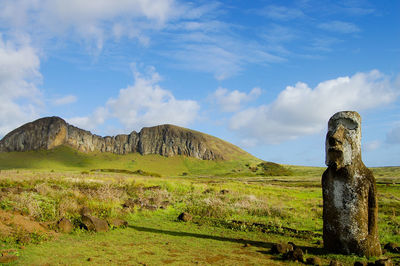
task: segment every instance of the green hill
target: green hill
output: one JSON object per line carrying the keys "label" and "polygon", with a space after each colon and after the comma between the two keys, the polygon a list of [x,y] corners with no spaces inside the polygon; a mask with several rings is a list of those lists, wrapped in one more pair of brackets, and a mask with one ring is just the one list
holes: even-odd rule
{"label": "green hill", "polygon": [[264,162],[247,153],[242,153],[234,159],[224,160],[203,160],[191,157],[180,155],[169,157],[155,154],[143,155],[136,153],[132,153],[121,155],[111,153],[91,152],[88,153],[80,152],[68,146],[60,146],[49,150],[45,150],[18,152],[4,152],[0,153],[0,169],[29,169],[63,171],[86,171],[84,172],[96,171],[121,172],[125,172],[129,174],[136,174],[149,175],[153,174],[161,176],[257,176],[284,175],[290,175],[291,171],[278,164]]}

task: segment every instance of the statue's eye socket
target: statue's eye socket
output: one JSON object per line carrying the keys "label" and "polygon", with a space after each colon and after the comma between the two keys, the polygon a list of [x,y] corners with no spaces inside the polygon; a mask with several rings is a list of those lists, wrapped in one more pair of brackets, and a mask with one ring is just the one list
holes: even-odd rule
{"label": "statue's eye socket", "polygon": [[349,130],[356,130],[358,127],[358,123],[355,121],[351,119],[347,118],[341,118],[337,120],[331,125],[332,128],[336,128],[340,125],[341,125],[345,128]]}

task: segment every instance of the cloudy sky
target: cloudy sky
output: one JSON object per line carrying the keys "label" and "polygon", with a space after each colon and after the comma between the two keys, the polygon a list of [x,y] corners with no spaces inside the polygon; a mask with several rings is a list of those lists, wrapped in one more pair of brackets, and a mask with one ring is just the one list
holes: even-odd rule
{"label": "cloudy sky", "polygon": [[400,18],[400,1],[389,0],[377,1],[356,0],[242,1],[118,0],[0,0],[0,137],[21,124],[43,116],[60,116],[75,125],[104,136],[139,131],[142,127],[170,123],[205,132],[236,144],[259,158],[280,163],[323,166],[325,133],[329,117],[339,110],[357,110],[363,118],[363,160],[369,166],[400,165]]}

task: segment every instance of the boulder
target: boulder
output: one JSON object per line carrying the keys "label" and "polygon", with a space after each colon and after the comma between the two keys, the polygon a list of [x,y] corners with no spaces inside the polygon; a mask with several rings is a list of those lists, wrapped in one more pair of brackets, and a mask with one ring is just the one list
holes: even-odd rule
{"label": "boulder", "polygon": [[112,219],[107,223],[110,225],[110,226],[118,228],[121,227],[126,227],[128,226],[128,222],[124,220],[116,218]]}
{"label": "boulder", "polygon": [[274,254],[286,254],[288,252],[293,251],[293,246],[291,244],[287,243],[275,243],[271,248],[271,253]]}
{"label": "boulder", "polygon": [[103,232],[105,232],[109,230],[109,227],[107,221],[104,220],[90,215],[83,215],[82,218],[82,222],[88,231]]}
{"label": "boulder", "polygon": [[300,262],[304,262],[304,254],[302,250],[298,247],[297,247],[292,251],[290,251],[285,254],[284,254],[283,258],[287,260],[297,261]]}
{"label": "boulder", "polygon": [[57,222],[57,226],[59,230],[60,231],[66,233],[70,233],[73,229],[73,225],[70,220],[64,217]]}
{"label": "boulder", "polygon": [[178,220],[186,222],[191,221],[193,219],[192,215],[188,214],[190,213],[183,212],[178,216]]}

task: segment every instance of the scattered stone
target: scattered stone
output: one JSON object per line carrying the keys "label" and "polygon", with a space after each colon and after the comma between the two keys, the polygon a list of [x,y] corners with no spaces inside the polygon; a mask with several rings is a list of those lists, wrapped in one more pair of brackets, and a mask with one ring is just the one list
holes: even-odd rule
{"label": "scattered stone", "polygon": [[184,212],[182,213],[178,216],[178,220],[186,222],[191,221],[193,219],[192,215],[191,215],[188,213]]}
{"label": "scattered stone", "polygon": [[316,257],[309,257],[311,258],[307,258],[306,263],[306,264],[313,265],[321,266],[322,264],[322,262],[320,258]]}
{"label": "scattered stone", "polygon": [[390,242],[388,243],[384,246],[384,250],[385,249],[390,252],[395,253],[400,253],[400,248],[396,243]]}
{"label": "scattered stone", "polygon": [[393,266],[393,261],[392,263],[391,259],[387,258],[383,259],[376,260],[374,265],[377,266]]}
{"label": "scattered stone", "polygon": [[367,266],[367,262],[363,261],[356,261],[355,263],[354,261],[354,266]]}
{"label": "scattered stone", "polygon": [[70,233],[73,229],[73,225],[70,220],[64,217],[57,222],[58,229],[62,232],[66,233]]}
{"label": "scattered stone", "polygon": [[375,256],[379,257],[382,253],[378,235],[378,207],[376,193],[376,183],[372,172],[363,163],[361,157],[361,117],[357,112],[351,111],[345,111],[337,113],[331,117],[328,123],[328,130],[326,138],[326,164],[328,167],[322,177],[323,203],[323,234],[324,248],[328,251],[334,253],[351,254],[353,253],[359,256]]}
{"label": "scattered stone", "polygon": [[284,254],[283,258],[287,260],[297,261],[300,262],[304,262],[304,254],[302,250],[298,247],[297,247],[292,251],[290,251],[285,254]]}
{"label": "scattered stone", "polygon": [[330,266],[342,266],[342,262],[341,264],[340,262],[336,260],[332,260],[329,265]]}
{"label": "scattered stone", "polygon": [[271,248],[271,253],[274,254],[285,254],[291,251],[293,251],[293,246],[291,244],[287,243],[275,243]]}
{"label": "scattered stone", "polygon": [[86,228],[86,229],[90,231],[101,232],[105,232],[109,230],[108,224],[105,220],[89,215],[83,215],[82,218],[82,222]]}
{"label": "scattered stone", "polygon": [[93,261],[93,258],[90,257],[86,260],[90,262]]}
{"label": "scattered stone", "polygon": [[0,259],[0,263],[9,263],[17,260],[18,258],[17,256],[13,255],[7,255],[5,256],[1,256]]}
{"label": "scattered stone", "polygon": [[243,247],[250,247],[251,245],[252,244],[246,243],[245,243]]}
{"label": "scattered stone", "polygon": [[222,189],[220,192],[220,194],[227,194],[231,191],[224,189]]}
{"label": "scattered stone", "polygon": [[124,220],[116,218],[113,219],[108,222],[108,223],[110,226],[118,228],[122,227],[126,227],[128,226],[128,222]]}

